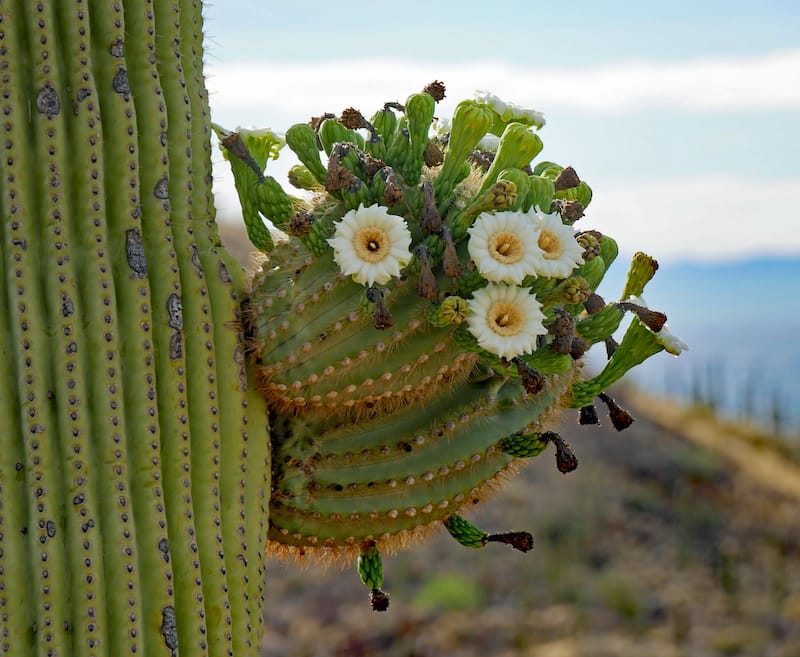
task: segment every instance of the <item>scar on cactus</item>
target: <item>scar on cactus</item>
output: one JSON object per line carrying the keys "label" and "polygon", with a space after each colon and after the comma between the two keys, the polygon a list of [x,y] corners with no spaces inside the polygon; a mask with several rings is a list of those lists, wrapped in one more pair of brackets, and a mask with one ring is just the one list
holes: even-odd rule
{"label": "scar on cactus", "polygon": [[[250,360],[270,409],[273,472],[268,553],[305,560],[356,559],[376,609],[386,608],[379,554],[400,549],[444,526],[462,544],[477,548],[498,541],[527,552],[534,544],[528,532],[485,533],[459,515],[495,490],[525,462],[553,446],[558,469],[566,474],[577,467],[577,457],[566,442],[548,428],[561,408],[579,409],[581,424],[598,424],[595,398],[607,405],[618,430],[633,421],[604,391],[631,368],[676,342],[662,335],[666,315],[647,310],[639,296],[658,265],[645,253],[634,256],[620,302],[606,303],[595,291],[618,253],[615,240],[595,230],[577,232],[572,226],[591,205],[592,190],[573,168],[540,160],[542,115],[484,93],[458,104],[451,120],[434,119],[435,104],[444,97],[444,86],[438,81],[400,103],[388,102],[368,119],[353,107],[294,125],[283,136],[267,131],[217,131],[233,172],[250,240],[262,251],[242,313]],[[285,144],[299,157],[290,177],[303,196],[292,196],[263,171]],[[593,344],[616,344],[601,373],[585,375],[581,357]],[[632,320],[618,345],[614,337],[628,311]]]}

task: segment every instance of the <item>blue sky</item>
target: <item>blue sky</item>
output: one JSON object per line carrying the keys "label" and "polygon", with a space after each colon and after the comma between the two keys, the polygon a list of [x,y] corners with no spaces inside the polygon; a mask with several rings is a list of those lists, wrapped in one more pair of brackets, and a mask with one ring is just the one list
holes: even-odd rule
{"label": "blue sky", "polygon": [[[401,100],[435,78],[444,81],[449,91],[437,114],[447,117],[457,102],[484,88],[513,103],[543,111],[548,122],[540,133],[545,145],[542,158],[574,166],[596,193],[580,228],[596,228],[617,237],[624,250],[643,249],[664,261],[728,261],[756,255],[800,255],[800,216],[796,201],[800,188],[800,13],[797,2],[585,2],[418,2],[316,2],[277,3],[245,0],[220,1],[206,8],[207,68],[213,119],[226,127],[246,126],[269,127],[279,132],[324,110],[337,113],[352,104],[368,115],[388,100]],[[235,215],[236,203],[230,176],[222,165],[215,169],[215,188],[221,217]],[[292,160],[283,157],[267,169],[280,181]]]}

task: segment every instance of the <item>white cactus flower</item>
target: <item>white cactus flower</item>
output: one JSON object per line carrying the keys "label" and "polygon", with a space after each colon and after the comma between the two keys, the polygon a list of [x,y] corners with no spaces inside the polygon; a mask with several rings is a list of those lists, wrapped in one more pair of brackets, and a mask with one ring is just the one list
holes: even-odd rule
{"label": "white cactus flower", "polygon": [[543,252],[539,245],[540,228],[533,212],[508,211],[493,213],[485,212],[478,216],[468,231],[469,236],[468,251],[480,274],[489,281],[519,284],[527,275],[533,275],[543,267]]}
{"label": "white cactus flower", "polygon": [[365,208],[362,203],[357,209],[348,211],[335,226],[334,236],[327,240],[334,250],[334,259],[339,266],[343,274],[352,276],[355,281],[363,285],[385,284],[394,276],[399,276],[401,268],[409,262],[410,258],[411,235],[403,218],[389,213],[388,208],[376,204]]}
{"label": "white cactus flower", "polygon": [[535,110],[521,107],[513,103],[503,101],[495,95],[485,90],[476,90],[475,95],[477,102],[490,106],[497,113],[504,122],[514,121],[518,121],[527,125],[534,125],[540,128],[545,125],[544,115],[540,112]]}
{"label": "white cactus flower", "polygon": [[470,312],[467,318],[468,327],[482,348],[501,357],[509,359],[527,353],[533,352],[536,348],[537,336],[546,334],[546,330],[543,325],[544,316],[541,310],[541,305],[529,288],[490,283],[487,287],[475,291],[472,298],[468,301]]}
{"label": "white cactus flower", "polygon": [[569,276],[574,268],[583,264],[583,249],[577,242],[573,227],[563,224],[559,213],[546,214],[537,211],[536,218],[540,231],[538,238],[538,245],[543,252],[543,256],[540,267],[536,273],[542,276],[552,278],[565,278]]}

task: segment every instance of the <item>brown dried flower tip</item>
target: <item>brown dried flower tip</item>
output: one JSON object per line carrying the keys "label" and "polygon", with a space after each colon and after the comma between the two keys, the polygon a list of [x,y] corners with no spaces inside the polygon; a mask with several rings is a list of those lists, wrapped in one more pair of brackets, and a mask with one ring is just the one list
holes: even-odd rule
{"label": "brown dried flower tip", "polygon": [[366,291],[366,296],[368,301],[374,304],[373,313],[373,326],[378,330],[384,330],[394,325],[394,320],[384,300],[385,293],[381,289],[374,287],[369,287]]}
{"label": "brown dried flower tip", "polygon": [[386,611],[389,606],[390,598],[389,594],[379,589],[372,589],[369,594],[370,602],[373,611]]}
{"label": "brown dried flower tip", "polygon": [[242,140],[239,132],[231,132],[224,136],[220,143],[228,152],[244,162],[257,174],[259,181],[264,180],[263,172],[258,165],[247,147]]}
{"label": "brown dried flower tip", "polygon": [[431,95],[436,102],[439,102],[445,98],[445,85],[441,81],[435,80],[424,87],[423,92]]}
{"label": "brown dried flower tip", "polygon": [[624,310],[629,310],[635,313],[640,320],[652,331],[658,333],[663,327],[667,320],[667,315],[658,311],[654,311],[642,306],[628,302],[619,302],[619,307]]}
{"label": "brown dried flower tip", "polygon": [[556,462],[558,470],[563,474],[574,471],[578,465],[578,460],[568,444],[557,434],[553,432],[549,432],[551,442],[553,442],[556,448]]}
{"label": "brown dried flower tip", "polygon": [[421,298],[431,300],[435,299],[437,295],[436,280],[431,268],[430,259],[430,251],[425,245],[419,244],[414,251],[414,254],[417,258],[420,264],[419,280],[418,285],[418,296]]}
{"label": "brown dried flower tip", "polygon": [[596,408],[593,404],[591,404],[580,408],[579,415],[579,425],[599,425],[599,419]]}
{"label": "brown dried flower tip", "polygon": [[601,310],[605,307],[605,302],[603,298],[599,295],[593,292],[589,297],[584,303],[584,307],[589,315],[595,314]]}
{"label": "brown dried flower tip", "polygon": [[570,165],[562,170],[554,180],[553,182],[556,191],[559,191],[576,187],[580,184],[580,180],[575,170]]}
{"label": "brown dried flower tip", "polygon": [[314,220],[313,214],[305,210],[298,210],[291,219],[288,226],[290,234],[297,237],[302,237],[307,235]]}
{"label": "brown dried flower tip", "polygon": [[387,166],[382,168],[378,173],[383,179],[385,183],[383,195],[383,204],[387,207],[393,207],[400,204],[403,199],[402,189],[397,175],[393,169]]}
{"label": "brown dried flower tip", "polygon": [[385,163],[381,160],[372,156],[371,154],[359,151],[359,158],[363,167],[365,174],[370,181],[375,174],[385,166]]}
{"label": "brown dried flower tip", "polygon": [[613,356],[617,349],[619,345],[613,336],[609,336],[604,342],[606,347],[606,353],[609,360]]}
{"label": "brown dried flower tip", "polygon": [[424,181],[422,188],[424,200],[420,221],[420,225],[423,231],[427,234],[439,234],[444,226],[436,206],[433,187],[431,181]]}
{"label": "brown dried flower tip", "polygon": [[492,151],[481,151],[475,150],[468,156],[468,160],[471,164],[475,165],[484,171],[488,171],[494,159],[495,155]]}
{"label": "brown dried flower tip", "polygon": [[597,397],[606,404],[608,408],[609,417],[613,425],[617,431],[621,431],[629,427],[635,420],[628,411],[620,407],[615,400],[605,393],[602,393]]}
{"label": "brown dried flower tip", "polygon": [[339,122],[347,128],[352,129],[366,128],[371,125],[364,117],[360,111],[352,107],[351,107],[344,110],[339,118]]}
{"label": "brown dried flower tip", "polygon": [[523,387],[528,394],[538,394],[544,389],[546,381],[544,376],[537,370],[533,368],[526,363],[519,357],[514,357],[512,361],[516,367],[517,371],[520,376]]}
{"label": "brown dried flower tip", "polygon": [[517,550],[525,553],[533,549],[534,545],[534,536],[529,532],[521,531],[523,532],[510,532],[488,535],[487,542],[498,542],[506,544]]}
{"label": "brown dried flower tip", "polygon": [[444,160],[444,156],[442,151],[432,140],[428,140],[423,155],[424,164],[428,167],[431,168],[442,164]]}
{"label": "brown dried flower tip", "polygon": [[444,275],[449,278],[457,278],[461,276],[461,265],[457,253],[451,230],[445,226],[442,231],[442,235],[445,243],[445,247],[443,257],[443,267]]}
{"label": "brown dried flower tip", "polygon": [[576,336],[572,338],[569,354],[573,360],[578,360],[584,356],[589,347],[588,343],[582,339]]}
{"label": "brown dried flower tip", "polygon": [[578,200],[568,200],[563,203],[563,207],[561,213],[565,223],[569,224],[573,224],[582,217],[584,216],[584,207]]}
{"label": "brown dried flower tip", "polygon": [[329,160],[325,186],[326,191],[333,192],[349,188],[357,179],[355,175],[348,169],[340,164],[340,160],[343,155],[342,149],[334,148],[331,152]]}

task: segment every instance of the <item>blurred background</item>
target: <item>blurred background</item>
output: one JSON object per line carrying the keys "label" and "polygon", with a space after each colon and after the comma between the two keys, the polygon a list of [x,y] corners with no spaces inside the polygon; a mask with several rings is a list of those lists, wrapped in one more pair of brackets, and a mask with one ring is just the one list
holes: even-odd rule
{"label": "blurred background", "polygon": [[[668,313],[670,329],[691,347],[677,359],[661,353],[631,374],[615,394],[640,418],[626,433],[577,427],[576,418],[564,416],[561,430],[582,461],[577,471],[563,478],[547,453],[469,519],[488,530],[531,529],[537,538],[537,549],[524,556],[496,545],[472,552],[443,536],[384,562],[393,605],[387,615],[372,614],[354,568],[341,572],[269,563],[266,655],[527,655],[545,657],[581,655],[800,655],[800,303],[800,215],[795,202],[800,185],[800,6],[787,0],[675,2],[421,2],[280,3],[230,0],[206,6],[207,70],[213,121],[225,127],[267,127],[279,132],[314,115],[356,107],[368,116],[387,101],[400,101],[436,78],[446,83],[447,96],[436,112],[448,118],[458,101],[482,90],[545,114],[543,159],[574,167],[595,193],[579,228],[606,232],[620,242],[621,254],[599,291],[608,300],[618,298],[632,252],[645,250],[662,265],[644,294],[649,306]],[[215,149],[215,193],[224,239],[246,259],[236,196],[227,166]],[[266,170],[282,183],[293,161],[288,150]]]}

